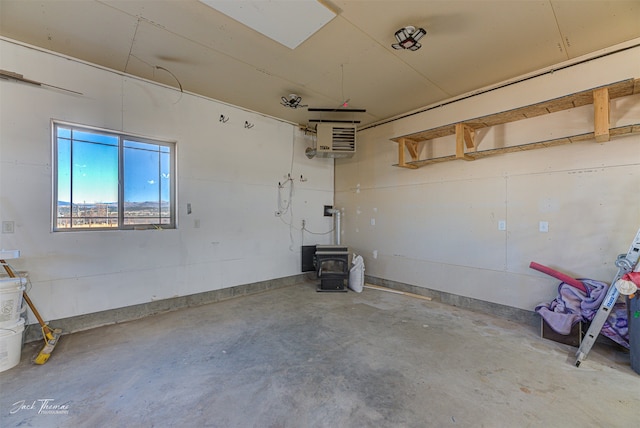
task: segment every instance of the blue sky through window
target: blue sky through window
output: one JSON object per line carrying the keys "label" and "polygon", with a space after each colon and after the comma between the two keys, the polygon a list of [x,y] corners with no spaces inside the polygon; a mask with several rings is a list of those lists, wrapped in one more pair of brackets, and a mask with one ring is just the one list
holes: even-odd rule
{"label": "blue sky through window", "polygon": [[73,149],[72,188],[74,204],[89,203],[109,203],[118,201],[118,146],[73,142]]}
{"label": "blue sky through window", "polygon": [[[75,204],[94,203],[113,203],[118,201],[118,137],[73,130],[73,143],[71,139],[71,130],[58,127],[58,201],[71,202]],[[132,202],[165,201],[170,200],[170,148],[164,146],[126,140],[124,152],[125,171],[124,182],[125,201]],[[135,168],[127,168],[126,164],[135,166]],[[73,201],[70,200],[73,192]]]}
{"label": "blue sky through window", "polygon": [[[169,201],[170,197],[170,152],[169,147],[153,144],[124,140],[124,169],[125,173],[124,182],[125,202]],[[135,168],[128,168],[127,165],[135,165]]]}
{"label": "blue sky through window", "polygon": [[75,204],[92,203],[108,203],[117,202],[118,198],[118,138],[113,136],[74,131],[72,141],[70,129],[58,128],[58,200],[64,202],[71,202]]}

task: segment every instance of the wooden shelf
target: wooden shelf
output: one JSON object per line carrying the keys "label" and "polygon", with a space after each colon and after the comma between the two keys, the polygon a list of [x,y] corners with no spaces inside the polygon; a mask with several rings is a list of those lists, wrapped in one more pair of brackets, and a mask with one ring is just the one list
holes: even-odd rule
{"label": "wooden shelf", "polygon": [[[534,104],[502,112],[471,119],[391,139],[398,143],[399,161],[395,166],[414,169],[428,164],[460,159],[472,160],[500,153],[505,153],[542,148],[592,139],[602,142],[613,136],[640,132],[640,124],[609,129],[609,101],[616,98],[628,96],[640,93],[640,79],[629,79],[622,81]],[[478,151],[473,137],[476,130],[544,115],[583,106],[589,104],[595,104],[595,132],[581,134],[558,139],[525,144],[516,146]],[[421,142],[451,135],[456,135],[456,154],[437,158],[418,159],[418,144]],[[408,152],[412,160],[407,162],[405,158],[405,148]]]}
{"label": "wooden shelf", "polygon": [[[491,149],[487,150],[466,153],[465,155],[473,159],[478,159],[498,154],[518,152],[569,144],[581,141],[592,140],[595,138],[594,133],[590,132],[567,137],[543,141],[508,147]],[[457,160],[456,155],[446,156],[406,162],[407,168],[415,169],[426,165],[443,162]],[[640,123],[637,124],[614,128],[610,128],[610,136],[616,136],[640,133]],[[392,166],[400,166],[398,163]]]}

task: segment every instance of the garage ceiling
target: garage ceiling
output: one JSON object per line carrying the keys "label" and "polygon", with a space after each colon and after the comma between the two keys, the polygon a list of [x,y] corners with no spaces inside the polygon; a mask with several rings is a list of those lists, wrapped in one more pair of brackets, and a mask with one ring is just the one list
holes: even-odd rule
{"label": "garage ceiling", "polygon": [[[333,119],[337,113],[322,113],[284,107],[280,103],[281,97],[293,93],[300,95],[303,103],[315,108],[338,108],[348,99],[348,108],[365,108],[367,113],[341,113],[337,117],[348,120],[360,120],[363,126],[595,52],[640,37],[640,1],[513,0],[393,1],[358,0],[321,2],[337,14],[293,50],[197,0],[0,0],[0,35],[174,87],[178,87],[177,79],[185,90],[306,126],[311,119]],[[400,51],[391,48],[396,30],[407,25],[422,27],[428,31],[418,52]],[[298,23],[294,6],[281,17],[282,27]],[[283,1],[254,1],[246,5],[279,3]],[[30,78],[30,70],[10,70]],[[285,0],[293,5],[297,0]]]}

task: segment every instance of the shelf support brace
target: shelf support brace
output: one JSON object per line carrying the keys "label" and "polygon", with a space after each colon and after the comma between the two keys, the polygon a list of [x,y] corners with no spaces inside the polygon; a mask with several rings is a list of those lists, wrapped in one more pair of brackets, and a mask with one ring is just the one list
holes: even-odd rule
{"label": "shelf support brace", "polygon": [[594,116],[594,132],[595,140],[600,143],[606,142],[610,140],[610,100],[608,87],[595,89],[593,92]]}
{"label": "shelf support brace", "polygon": [[475,149],[475,134],[474,129],[463,123],[457,123],[455,127],[456,141],[456,159],[473,160],[473,158],[465,154],[465,147],[468,149]]}
{"label": "shelf support brace", "polygon": [[406,163],[405,152],[405,148],[408,150],[411,156],[414,161],[418,159],[417,147],[418,143],[414,141],[404,138],[400,138],[398,142],[398,166],[411,169],[416,169],[417,166]]}
{"label": "shelf support brace", "polygon": [[408,139],[405,138],[405,141],[406,147],[410,155],[411,155],[412,161],[417,161],[419,156],[418,151],[418,142]]}

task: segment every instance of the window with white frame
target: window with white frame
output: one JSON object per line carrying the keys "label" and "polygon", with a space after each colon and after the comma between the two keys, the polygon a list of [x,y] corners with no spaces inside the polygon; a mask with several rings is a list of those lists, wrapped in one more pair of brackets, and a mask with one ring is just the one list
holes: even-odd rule
{"label": "window with white frame", "polygon": [[175,143],[128,135],[113,131],[91,128],[60,122],[53,122],[53,200],[54,212],[53,231],[158,228],[175,228],[176,223],[175,214]]}

